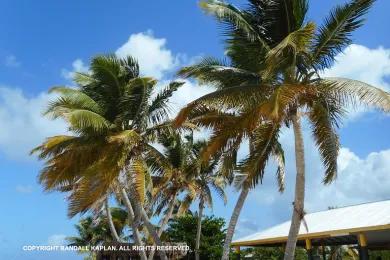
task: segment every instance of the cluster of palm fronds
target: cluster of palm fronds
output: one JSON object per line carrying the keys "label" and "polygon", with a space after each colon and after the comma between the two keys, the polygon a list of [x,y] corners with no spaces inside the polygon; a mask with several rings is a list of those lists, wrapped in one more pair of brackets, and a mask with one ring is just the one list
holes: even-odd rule
{"label": "cluster of palm fronds", "polygon": [[[351,42],[351,33],[362,25],[364,16],[375,0],[353,0],[334,9],[317,30],[315,23],[307,21],[308,0],[249,0],[249,5],[243,10],[222,1],[209,0],[200,4],[203,9],[214,16],[224,29],[226,62],[208,57],[195,64],[181,69],[178,75],[197,79],[200,83],[215,86],[215,91],[189,103],[171,123],[169,119],[168,100],[183,83],[174,81],[158,93],[154,93],[157,81],[140,75],[138,64],[133,58],[119,59],[114,56],[100,56],[93,59],[88,73],[76,73],[77,88],[58,87],[51,89],[60,96],[48,106],[46,115],[66,120],[73,135],[51,137],[34,150],[46,162],[39,179],[47,191],[57,190],[68,194],[70,216],[88,211],[99,212],[105,209],[111,231],[115,240],[121,240],[110,218],[108,199],[113,195],[119,204],[126,208],[135,243],[141,245],[147,243],[161,244],[160,237],[166,224],[173,215],[185,213],[194,201],[199,201],[199,214],[201,218],[204,206],[212,206],[212,189],[223,198],[225,183],[234,183],[241,192],[228,227],[223,259],[228,259],[229,247],[239,214],[249,190],[261,181],[268,161],[273,158],[277,164],[276,174],[280,191],[284,190],[284,152],[279,141],[279,135],[283,127],[293,127],[295,136],[297,177],[292,223],[284,259],[292,259],[299,229],[304,213],[305,170],[301,118],[306,117],[325,166],[324,184],[336,179],[339,144],[337,131],[340,121],[350,106],[369,105],[390,112],[390,95],[385,91],[354,80],[339,78],[321,78],[321,71],[331,66],[337,54]],[[208,128],[213,131],[207,142],[194,140],[192,132],[200,128]],[[249,140],[249,154],[237,162],[237,152],[244,140]],[[152,216],[162,216],[158,230],[150,221]],[[198,224],[196,252],[199,247],[201,230]],[[166,259],[164,252],[159,252],[162,258]],[[140,257],[147,259],[144,252]]]}
{"label": "cluster of palm fronds", "polygon": [[[224,190],[225,180],[218,177],[219,155],[214,156],[209,160],[201,162],[199,154],[206,142],[193,140],[194,124],[186,123],[179,129],[174,129],[169,121],[168,100],[183,83],[174,81],[157,93],[153,93],[157,83],[154,79],[140,76],[137,62],[131,57],[120,59],[113,56],[100,56],[93,59],[88,73],[77,73],[75,77],[76,88],[55,87],[50,90],[59,96],[49,104],[45,114],[54,118],[61,118],[68,123],[70,135],[52,136],[32,151],[46,162],[39,176],[39,181],[47,191],[58,191],[67,193],[70,217],[90,211],[99,216],[104,211],[114,240],[123,241],[115,225],[109,210],[109,198],[114,196],[119,205],[127,209],[129,222],[135,242],[141,244],[153,237],[154,243],[160,243],[159,238],[169,219],[175,214],[183,214],[187,212],[191,204],[198,199],[208,206],[212,204],[212,187],[224,198]],[[158,231],[150,222],[150,217],[163,215],[162,222]],[[161,149],[157,149],[155,145],[160,145]],[[204,207],[202,203],[200,212]]]}

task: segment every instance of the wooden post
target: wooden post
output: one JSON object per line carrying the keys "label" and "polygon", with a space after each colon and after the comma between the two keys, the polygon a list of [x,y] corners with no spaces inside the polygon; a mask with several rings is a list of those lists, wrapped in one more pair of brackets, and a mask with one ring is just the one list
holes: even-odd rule
{"label": "wooden post", "polygon": [[306,247],[308,258],[308,260],[313,260],[313,255],[312,244],[310,239],[305,239]]}
{"label": "wooden post", "polygon": [[326,260],[326,248],[324,244],[324,241],[322,241],[322,247],[321,245],[322,250],[322,254],[323,260]]}
{"label": "wooden post", "polygon": [[369,260],[369,257],[367,245],[367,239],[365,234],[364,233],[360,233],[358,234],[359,250],[359,259],[362,260]]}
{"label": "wooden post", "polygon": [[240,246],[236,246],[237,260],[240,260]]}

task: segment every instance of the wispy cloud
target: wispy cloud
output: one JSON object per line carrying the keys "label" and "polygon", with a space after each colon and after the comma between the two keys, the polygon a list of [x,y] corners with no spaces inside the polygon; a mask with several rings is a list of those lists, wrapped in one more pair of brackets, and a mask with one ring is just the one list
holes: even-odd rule
{"label": "wispy cloud", "polygon": [[72,66],[72,70],[64,69],[61,70],[61,76],[66,79],[68,80],[72,80],[75,72],[87,72],[88,70],[88,68],[81,59],[77,59],[73,61]]}
{"label": "wispy cloud", "polygon": [[31,185],[17,185],[15,189],[17,192],[22,193],[29,193],[33,192],[33,189]]}
{"label": "wispy cloud", "polygon": [[31,97],[27,97],[21,89],[0,85],[0,153],[7,155],[7,157],[18,160],[27,160],[30,150],[40,144],[46,137],[66,133],[66,126],[64,122],[60,120],[53,121],[41,115],[48,103],[55,96],[44,93]]}
{"label": "wispy cloud", "polygon": [[4,64],[6,65],[4,66],[11,67],[19,67],[21,64],[22,63],[18,61],[16,57],[17,56],[12,55],[8,55],[5,59]]}

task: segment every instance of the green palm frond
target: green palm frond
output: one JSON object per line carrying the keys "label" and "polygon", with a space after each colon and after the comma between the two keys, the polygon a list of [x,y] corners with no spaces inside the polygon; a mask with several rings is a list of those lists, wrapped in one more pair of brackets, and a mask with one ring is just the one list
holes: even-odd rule
{"label": "green palm frond", "polygon": [[49,107],[46,111],[45,114],[52,112],[50,108],[54,109],[58,106],[63,106],[64,108],[73,109],[71,108],[78,109],[85,109],[100,114],[102,113],[102,110],[98,103],[89,96],[78,89],[71,88],[67,87],[54,87],[49,90],[49,94],[50,93],[60,94],[61,99],[58,100],[63,102],[59,102],[56,106],[56,102],[50,103]]}
{"label": "green palm frond", "polygon": [[376,0],[353,0],[343,5],[338,6],[331,11],[329,16],[325,19],[323,24],[318,31],[314,38],[314,42],[312,48],[313,64],[316,69],[325,69],[332,65],[333,62],[336,55],[342,51],[344,47],[345,47],[352,43],[351,37],[351,33],[358,28],[362,26],[364,20],[363,17],[371,7]]}
{"label": "green palm frond", "polygon": [[343,78],[325,78],[320,81],[319,90],[324,93],[328,95],[339,102],[340,105],[345,106],[351,105],[355,107],[360,104],[366,106],[375,108],[385,112],[390,112],[390,94],[387,92],[381,89],[360,81]]}
{"label": "green palm frond", "polygon": [[248,174],[248,181],[252,181],[252,186],[258,185],[259,180],[262,181],[266,165],[276,145],[278,145],[278,138],[280,130],[280,124],[275,123],[266,123],[262,124],[258,127],[254,131],[251,136],[251,144],[253,147],[250,152],[249,156],[240,162],[240,166],[243,173]]}
{"label": "green palm frond", "polygon": [[204,58],[196,64],[186,67],[182,68],[177,74],[186,78],[192,77],[198,80],[200,84],[205,84],[212,85],[219,89],[241,85],[253,85],[260,84],[261,78],[258,74],[251,71],[230,66],[230,65],[223,61],[220,61],[210,57],[208,58]]}
{"label": "green palm frond", "polygon": [[106,56],[97,56],[93,58],[90,65],[92,77],[99,81],[101,83],[114,88],[118,90],[122,88],[120,80],[120,76],[123,70],[119,59],[114,55],[108,55]]}
{"label": "green palm frond", "polygon": [[48,107],[44,113],[44,115],[48,115],[54,118],[61,117],[63,113],[76,109],[88,110],[95,113],[100,114],[103,112],[100,106],[90,97],[81,91],[80,90],[67,87],[54,87],[49,90],[49,93],[55,93],[61,96],[55,100],[50,102]]}
{"label": "green palm frond", "polygon": [[267,48],[268,46],[265,40],[260,37],[255,28],[253,28],[250,22],[246,17],[242,11],[230,4],[221,1],[213,0],[207,0],[209,1],[204,1],[200,3],[201,8],[207,13],[213,15],[218,21],[229,24],[229,25],[238,29],[245,33],[247,38],[252,41],[256,40],[261,42],[263,46]]}
{"label": "green palm frond", "polygon": [[309,49],[309,45],[313,36],[315,29],[315,23],[309,22],[303,27],[297,30],[292,32],[277,45],[268,52],[265,62],[266,64],[266,69],[264,73],[264,77],[266,78],[270,77],[271,73],[278,69],[285,64],[293,64],[296,60],[298,55],[304,55],[308,53]]}
{"label": "green palm frond", "polygon": [[175,126],[180,126],[192,113],[199,114],[199,109],[204,111],[204,107],[207,106],[215,107],[222,110],[235,109],[241,109],[245,107],[249,107],[253,104],[260,99],[264,99],[264,96],[268,94],[269,88],[265,85],[248,85],[244,86],[239,86],[221,89],[205,95],[191,102],[179,112],[174,122]]}
{"label": "green palm frond", "polygon": [[218,183],[218,181],[216,182],[214,181],[210,183],[211,186],[216,193],[224,203],[226,206],[227,200],[227,196],[224,190],[225,186],[224,184],[222,185]]}
{"label": "green palm frond", "polygon": [[157,95],[152,101],[149,107],[148,112],[150,120],[153,124],[157,124],[162,122],[168,119],[170,110],[168,105],[168,101],[175,91],[176,91],[185,83],[183,82],[171,82],[171,83],[161,91],[157,94]]}
{"label": "green palm frond", "polygon": [[283,149],[280,143],[279,142],[275,142],[275,144],[273,147],[273,149],[272,154],[277,164],[277,170],[276,174],[279,191],[280,192],[284,192],[285,188],[285,158]]}
{"label": "green palm frond", "polygon": [[141,203],[142,205],[145,201],[146,187],[146,175],[148,175],[149,174],[146,167],[145,166],[144,162],[140,159],[133,159],[130,165],[129,169],[136,194],[137,198]]}
{"label": "green palm frond", "polygon": [[194,200],[195,200],[196,196],[193,195],[195,194],[189,193],[180,201],[180,205],[178,210],[177,215],[180,216],[187,213],[190,207]]}
{"label": "green palm frond", "polygon": [[69,129],[77,133],[91,132],[100,133],[108,131],[111,126],[111,123],[105,119],[105,118],[98,114],[88,110],[76,109],[64,112],[62,116],[69,124]]}
{"label": "green palm frond", "polygon": [[64,135],[58,135],[60,136],[55,136],[47,138],[42,145],[35,147],[30,153],[31,155],[37,153],[40,159],[44,159],[59,154],[65,150],[69,145],[73,144],[77,140],[82,139],[79,137]]}
{"label": "green palm frond", "polygon": [[[145,202],[151,191],[152,180],[144,158],[149,144],[154,141],[152,137],[162,133],[173,132],[171,121],[151,126],[149,122],[149,106],[153,103],[151,99],[153,89],[157,82],[153,78],[139,77],[139,69],[137,61],[131,57],[120,59],[112,55],[92,58],[89,73],[78,73],[76,77],[77,88],[56,87],[50,90],[59,96],[57,100],[53,101],[46,112],[50,116],[64,118],[75,136],[55,136],[49,138],[31,152],[45,160],[45,165],[39,174],[39,181],[46,191],[68,192],[69,214],[70,218],[79,213],[84,213],[90,210],[97,210],[102,201],[110,192],[116,184],[120,174],[127,182],[132,181],[135,190],[134,194],[141,202]],[[161,99],[166,101],[177,88],[173,86]],[[184,128],[191,127],[186,122]],[[157,109],[162,105],[155,104]]]}
{"label": "green palm frond", "polygon": [[309,121],[310,119],[313,135],[313,136],[319,149],[325,169],[325,174],[324,183],[328,184],[334,180],[337,176],[337,162],[340,146],[337,133],[335,128],[336,128],[338,124],[336,120],[340,116],[331,116],[339,113],[343,113],[343,111],[337,111],[339,110],[338,106],[334,107],[331,102],[321,102],[316,101],[312,106],[309,115]]}

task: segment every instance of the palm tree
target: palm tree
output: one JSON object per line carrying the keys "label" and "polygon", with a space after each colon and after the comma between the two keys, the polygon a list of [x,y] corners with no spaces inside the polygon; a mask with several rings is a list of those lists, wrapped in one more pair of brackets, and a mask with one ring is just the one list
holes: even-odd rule
{"label": "palm tree", "polygon": [[[151,212],[155,205],[155,210],[154,215],[159,216],[163,209],[167,209],[164,216],[161,220],[160,226],[158,232],[158,236],[161,236],[168,221],[172,218],[174,210],[178,203],[177,197],[181,194],[185,194],[185,202],[181,203],[178,211],[178,215],[186,212],[191,203],[195,200],[197,192],[197,187],[195,181],[190,176],[194,175],[195,167],[198,159],[193,156],[192,152],[193,140],[188,135],[185,141],[178,132],[158,135],[158,143],[162,145],[163,153],[154,153],[154,156],[149,157],[148,163],[154,175],[152,176],[153,184],[153,190],[151,206]],[[154,252],[153,250],[148,258],[153,260]]]}
{"label": "palm tree", "polygon": [[[131,203],[127,203],[129,216],[134,210],[133,219],[137,220],[141,219],[158,246],[162,244],[143,207],[145,199],[146,188],[150,182],[150,177],[144,157],[145,153],[154,149],[150,144],[161,132],[168,131],[170,123],[163,123],[168,116],[167,105],[168,99],[183,83],[174,82],[170,84],[152,99],[153,90],[157,82],[152,78],[140,76],[138,63],[131,57],[120,59],[114,56],[98,56],[92,59],[89,73],[76,73],[75,82],[78,88],[56,87],[50,91],[60,96],[55,100],[51,102],[45,114],[57,118],[62,118],[68,123],[70,132],[74,134],[49,137],[43,144],[34,149],[31,153],[38,153],[39,157],[45,160],[45,165],[39,176],[39,180],[47,191],[69,191],[69,217],[95,209],[101,204],[115,187],[119,187],[124,200]],[[133,230],[137,230],[138,221],[133,221]],[[165,253],[160,251],[161,258],[166,259]]]}
{"label": "palm tree", "polygon": [[[66,238],[70,246],[78,246],[82,248],[100,245],[108,241],[116,241],[116,239],[108,229],[107,231],[108,221],[107,216],[100,214],[94,217],[89,216],[80,220],[78,224],[75,225],[78,235],[76,236]],[[117,233],[122,237],[124,233],[124,229],[127,223],[127,212],[121,208],[112,208],[112,206],[109,210],[113,220],[114,227]]]}
{"label": "palm tree", "polygon": [[[224,244],[224,258],[228,257],[230,249],[230,245],[240,213],[250,189],[256,185],[262,180],[267,162],[273,157],[278,165],[276,174],[280,192],[284,191],[284,153],[275,135],[271,135],[270,125],[248,124],[248,112],[244,108],[234,113],[217,111],[213,108],[201,106],[192,111],[188,121],[201,127],[212,128],[214,132],[207,144],[200,152],[200,155],[204,161],[215,156],[220,160],[220,167],[219,172],[222,175],[241,192],[235,206],[230,219]],[[249,157],[236,164],[237,151],[245,137],[249,137]],[[256,146],[260,149],[258,154],[254,154]],[[255,166],[248,167],[250,162]],[[256,166],[256,170],[251,169]],[[251,160],[248,158],[256,158]]]}
{"label": "palm tree", "polygon": [[198,192],[197,197],[199,201],[198,209],[197,230],[195,244],[195,259],[199,260],[199,252],[201,235],[203,211],[206,205],[211,209],[213,204],[212,195],[212,190],[214,190],[224,202],[226,204],[227,199],[224,190],[226,184],[226,180],[220,171],[223,167],[219,167],[220,159],[221,155],[217,154],[210,158],[207,158],[207,160],[202,160],[201,151],[207,147],[207,142],[203,141],[199,141],[193,145],[193,156],[198,162],[196,169],[197,174],[193,177],[195,178],[195,182]]}
{"label": "palm tree", "polygon": [[[176,124],[207,107],[215,107],[227,111],[244,109],[242,123],[236,126],[249,130],[249,134],[254,135],[253,153],[245,160],[244,168],[256,174],[260,169],[256,159],[277,137],[282,125],[293,126],[295,138],[296,167],[297,173],[292,220],[285,253],[285,259],[293,259],[300,224],[304,214],[305,167],[301,121],[301,116],[307,116],[312,129],[313,136],[319,149],[325,168],[324,183],[328,184],[336,178],[339,145],[337,131],[339,120],[345,115],[345,109],[351,105],[364,105],[373,106],[384,111],[390,111],[390,97],[388,93],[364,83],[348,79],[334,78],[321,78],[319,73],[333,64],[335,56],[346,46],[351,43],[351,33],[363,24],[363,16],[373,4],[374,0],[353,0],[332,10],[317,31],[314,23],[307,21],[308,0],[302,0],[249,0],[249,5],[246,10],[241,10],[227,3],[218,1],[208,1],[201,4],[205,11],[213,15],[226,26],[226,51],[231,63],[222,62],[208,58],[192,66],[182,69],[180,74],[189,77],[194,77],[202,82],[215,85],[217,90],[190,103],[180,112],[176,120]],[[263,143],[255,139],[261,136],[267,142]],[[243,134],[237,128],[236,135]],[[258,131],[255,126],[259,125],[262,130]],[[222,258],[227,260],[227,251]]]}

